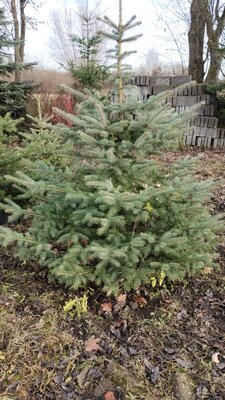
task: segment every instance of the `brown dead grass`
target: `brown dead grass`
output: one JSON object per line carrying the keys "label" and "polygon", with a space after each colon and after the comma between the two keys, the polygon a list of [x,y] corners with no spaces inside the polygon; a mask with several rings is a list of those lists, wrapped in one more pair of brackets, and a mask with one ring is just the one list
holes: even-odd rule
{"label": "brown dead grass", "polygon": [[[59,87],[62,83],[67,86],[72,87],[74,82],[69,72],[64,71],[60,71],[36,67],[29,70],[23,71],[21,75],[21,81],[32,81],[38,85],[35,91],[38,93],[53,94],[58,93]],[[5,80],[10,82],[15,80],[13,75],[9,78],[2,78]]]}
{"label": "brown dead grass", "polygon": [[1,394],[7,395],[9,390],[14,386],[14,392],[17,399],[25,399],[30,398],[32,390],[38,387],[39,394],[43,392],[49,387],[50,390],[55,381],[59,365],[65,363],[67,366],[65,374],[69,374],[72,370],[77,358],[79,354],[79,343],[69,332],[62,329],[62,323],[63,315],[58,316],[56,313],[56,308],[52,308],[45,296],[44,300],[46,309],[41,316],[26,312],[22,315],[18,314],[13,306],[7,302],[0,314],[0,343],[1,353],[0,369],[1,373],[0,386],[9,388],[5,391],[1,392]]}
{"label": "brown dead grass", "polygon": [[53,93],[53,94],[58,92],[58,89],[61,84],[63,84],[71,87],[73,84],[73,80],[68,72],[52,70],[41,68],[33,68],[33,69],[25,71],[22,74],[22,80],[29,80],[37,82],[40,86],[36,90],[37,93],[43,93],[48,94]]}

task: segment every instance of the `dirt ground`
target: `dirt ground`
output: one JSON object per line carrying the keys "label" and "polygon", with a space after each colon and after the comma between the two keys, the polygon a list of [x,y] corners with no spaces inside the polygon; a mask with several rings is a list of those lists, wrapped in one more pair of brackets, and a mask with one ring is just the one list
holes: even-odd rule
{"label": "dirt ground", "polygon": [[[212,271],[206,268],[204,274],[181,283],[163,285],[162,289],[146,287],[128,295],[124,294],[116,298],[105,297],[99,290],[90,289],[85,293],[69,293],[62,287],[48,281],[45,271],[34,263],[22,264],[14,257],[13,249],[1,250],[0,259],[0,400],[41,400],[45,399],[60,400],[155,400],[159,399],[168,400],[225,400],[225,240],[221,236],[221,244],[218,249],[218,267]],[[221,150],[206,150],[189,148],[176,153],[167,153],[159,159],[167,164],[187,153],[199,156],[200,160],[197,173],[198,179],[214,178],[216,180],[225,179],[225,152]],[[213,193],[212,200],[214,212],[225,211],[225,182],[221,181],[220,187]]]}

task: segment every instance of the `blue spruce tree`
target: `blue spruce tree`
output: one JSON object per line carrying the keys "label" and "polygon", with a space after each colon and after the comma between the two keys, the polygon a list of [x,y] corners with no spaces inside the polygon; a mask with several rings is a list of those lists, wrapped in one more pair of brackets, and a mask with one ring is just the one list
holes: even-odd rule
{"label": "blue spruce tree", "polygon": [[170,149],[174,149],[186,128],[188,115],[177,115],[165,101],[166,93],[151,97],[145,102],[139,102],[133,98],[120,98],[120,102],[113,104],[86,89],[83,94],[70,89],[81,101],[74,115],[58,112],[73,123],[72,128],[61,127],[66,145],[71,144],[68,153],[68,167],[62,168],[37,161],[32,166],[36,177],[32,178],[20,171],[13,177],[8,177],[21,191],[21,198],[28,200],[28,206],[23,208],[9,200],[5,204],[5,210],[11,213],[11,219],[24,218],[29,220],[27,231],[23,234],[7,227],[0,229],[0,236],[5,246],[16,241],[19,256],[23,260],[34,259],[49,268],[50,273],[61,282],[74,289],[87,286],[94,282],[102,287],[105,292],[112,293],[137,288],[141,285],[156,281],[160,283],[164,277],[174,280],[193,275],[213,264],[216,232],[221,228],[217,218],[211,215],[203,204],[208,196],[211,182],[198,182],[194,177],[195,161],[187,156],[166,168],[155,160],[155,154]]}

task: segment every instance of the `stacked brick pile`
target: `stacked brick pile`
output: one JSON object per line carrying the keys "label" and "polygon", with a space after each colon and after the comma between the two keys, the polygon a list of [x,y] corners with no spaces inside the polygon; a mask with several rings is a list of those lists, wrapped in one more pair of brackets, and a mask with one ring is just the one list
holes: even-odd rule
{"label": "stacked brick pile", "polygon": [[[198,85],[191,87],[191,86],[180,92],[175,96],[169,99],[168,100],[178,113],[184,112],[196,104],[201,102],[205,103],[201,107],[198,116],[191,121],[190,128],[184,136],[184,143],[188,145],[214,147],[225,147],[225,129],[218,127],[220,121],[215,117],[216,103],[216,97],[206,93],[204,85]],[[147,99],[151,96],[169,90],[186,83],[191,82],[191,76],[162,77],[148,76],[137,76],[126,83],[138,86],[138,99],[143,101]]]}

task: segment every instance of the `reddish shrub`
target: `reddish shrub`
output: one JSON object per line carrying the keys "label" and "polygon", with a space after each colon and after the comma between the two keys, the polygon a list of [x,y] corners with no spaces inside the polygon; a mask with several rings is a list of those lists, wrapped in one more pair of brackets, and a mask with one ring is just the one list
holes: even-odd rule
{"label": "reddish shrub", "polygon": [[[52,107],[55,107],[68,113],[73,113],[74,111],[74,107],[75,103],[74,99],[71,95],[67,94],[59,94],[56,98]],[[63,123],[70,127],[72,126],[72,122],[71,122],[64,118],[60,116],[56,113],[53,113],[53,123]]]}
{"label": "reddish shrub", "polygon": [[74,98],[69,94],[47,94],[41,93],[39,94],[34,94],[31,103],[30,102],[28,113],[32,115],[37,115],[37,100],[39,100],[41,105],[42,115],[53,115],[52,123],[56,124],[59,123],[63,123],[70,127],[72,126],[72,123],[66,119],[60,116],[55,112],[53,112],[53,108],[58,108],[68,113],[74,113],[75,102]]}

